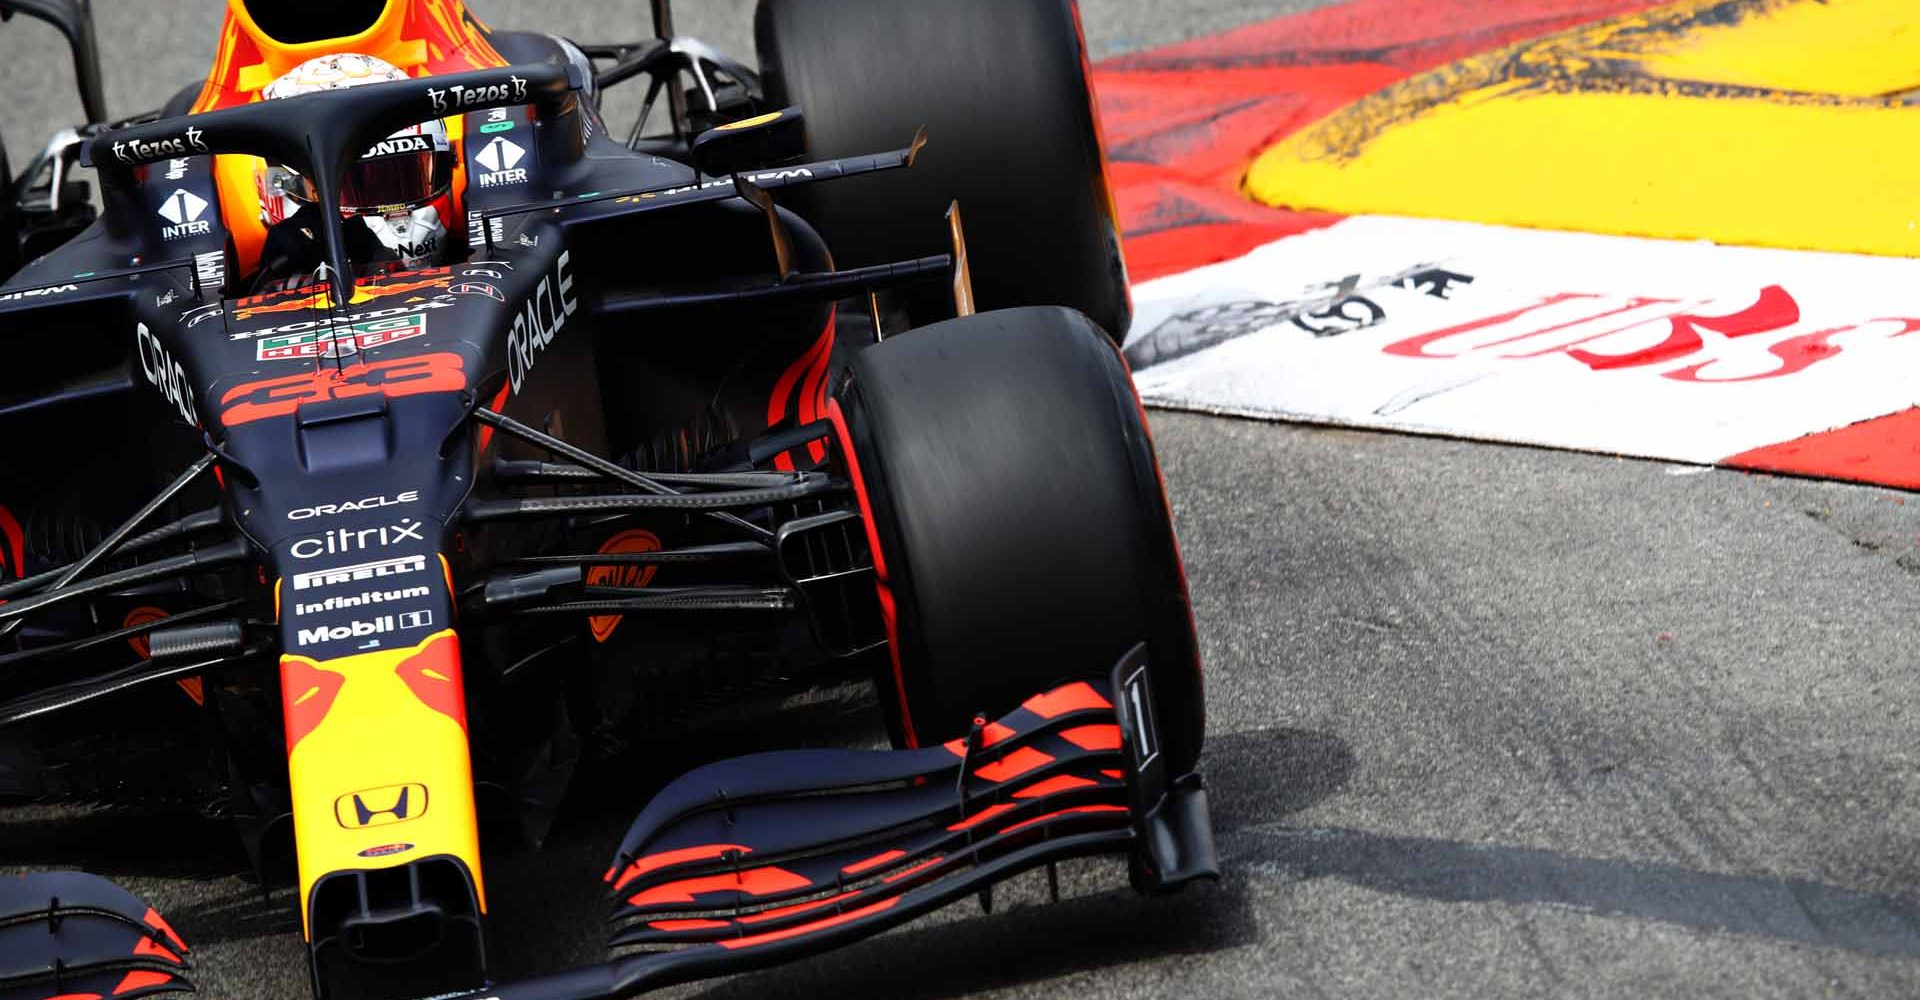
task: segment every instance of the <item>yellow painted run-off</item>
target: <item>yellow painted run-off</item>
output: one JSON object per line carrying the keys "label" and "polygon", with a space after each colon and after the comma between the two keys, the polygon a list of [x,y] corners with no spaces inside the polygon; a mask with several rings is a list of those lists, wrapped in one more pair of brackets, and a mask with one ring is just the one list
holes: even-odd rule
{"label": "yellow painted run-off", "polygon": [[1246,178],[1250,195],[1271,205],[1355,214],[1410,215],[1522,226],[1755,245],[1920,257],[1920,109],[1899,96],[1920,87],[1920,0],[1690,0],[1464,60],[1364,98],[1268,149]]}

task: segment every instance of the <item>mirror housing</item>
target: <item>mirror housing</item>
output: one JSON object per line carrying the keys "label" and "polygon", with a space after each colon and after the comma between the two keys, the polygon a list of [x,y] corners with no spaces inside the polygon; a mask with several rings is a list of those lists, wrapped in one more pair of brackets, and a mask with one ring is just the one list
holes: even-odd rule
{"label": "mirror housing", "polygon": [[782,163],[804,155],[806,151],[806,132],[804,115],[798,106],[784,109],[722,125],[704,132],[695,138],[691,147],[693,165],[702,174],[717,177]]}

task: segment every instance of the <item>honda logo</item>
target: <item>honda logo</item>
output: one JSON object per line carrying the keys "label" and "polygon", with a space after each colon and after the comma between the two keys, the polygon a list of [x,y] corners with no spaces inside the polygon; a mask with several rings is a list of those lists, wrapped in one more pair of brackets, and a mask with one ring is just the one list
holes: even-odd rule
{"label": "honda logo", "polygon": [[362,791],[340,796],[335,803],[336,820],[345,829],[359,829],[396,824],[416,819],[425,814],[428,807],[428,792],[427,787],[416,782]]}

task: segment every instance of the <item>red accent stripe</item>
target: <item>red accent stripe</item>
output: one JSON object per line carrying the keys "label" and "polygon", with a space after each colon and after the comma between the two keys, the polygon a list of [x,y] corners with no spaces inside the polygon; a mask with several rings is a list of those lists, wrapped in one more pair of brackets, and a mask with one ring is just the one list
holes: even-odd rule
{"label": "red accent stripe", "polygon": [[284,722],[288,752],[292,752],[300,742],[324,721],[346,679],[343,674],[321,669],[302,659],[285,658],[281,666]]}
{"label": "red accent stripe", "polygon": [[865,526],[875,566],[876,587],[888,643],[899,715],[905,741],[908,747],[920,747],[907,699],[901,657],[897,612],[869,495],[843,412],[838,399],[828,399],[826,414],[833,424],[848,469]]}
{"label": "red accent stripe", "polygon": [[647,924],[651,929],[670,932],[729,929],[734,925],[726,921],[699,919],[653,920]]}
{"label": "red accent stripe", "polygon": [[184,954],[190,950],[180,937],[156,910],[150,907],[142,920],[149,926],[163,933],[174,946],[177,951]]}
{"label": "red accent stripe", "polygon": [[[835,315],[830,311],[826,325],[821,334],[809,348],[785,370],[775,386],[769,401],[766,420],[770,428],[788,417],[788,401],[794,397],[795,389],[816,365],[823,366],[830,355],[835,331]],[[795,466],[789,454],[783,453],[775,458],[775,467],[781,471],[794,471]]]}
{"label": "red accent stripe", "polygon": [[1112,708],[1112,704],[1087,682],[1077,682],[1029,698],[1022,707],[1046,719],[1051,719],[1074,711],[1108,709]]}
{"label": "red accent stripe", "polygon": [[[651,854],[634,861],[620,877],[614,887],[616,891],[622,889],[635,878],[661,868],[703,860],[720,858],[730,851],[738,852],[743,855],[751,852],[751,848],[742,845],[724,844],[712,844],[695,846]],[[613,869],[609,869],[606,881],[613,881]]]}
{"label": "red accent stripe", "polygon": [[[482,425],[477,435],[478,452],[483,455],[489,448],[495,429],[490,425]],[[490,403],[488,408],[499,413],[509,397],[511,386],[511,382],[504,384]]]}
{"label": "red accent stripe", "polygon": [[135,970],[128,973],[113,990],[113,995],[118,996],[139,990],[166,984],[175,977],[163,972],[140,970]]}
{"label": "red accent stripe", "polygon": [[885,877],[882,881],[888,883],[894,883],[926,870],[938,864],[944,859],[940,855],[896,873]]}
{"label": "red accent stripe", "polygon": [[1121,736],[1119,726],[1112,724],[1100,724],[1073,728],[1062,732],[1060,736],[1083,749],[1096,751],[1115,750],[1121,746]]}
{"label": "red accent stripe", "polygon": [[[1177,533],[1170,530],[1168,536],[1178,577],[1179,591],[1185,612],[1188,635],[1197,635],[1197,623],[1192,610],[1189,581]],[[1148,449],[1158,455],[1147,413],[1136,389],[1132,394]],[[1172,507],[1163,469],[1156,460],[1154,469],[1164,511],[1171,513]],[[1204,664],[1201,659],[1198,642],[1190,650],[1196,679],[1204,675]],[[1123,366],[1127,363],[1124,356],[1116,345],[1115,350]],[[1196,685],[1195,692],[1197,698],[1200,692]]]}
{"label": "red accent stripe", "polygon": [[907,851],[895,849],[886,851],[848,866],[843,867],[842,872],[848,875],[857,875],[885,865],[896,860],[907,856]]}
{"label": "red accent stripe", "polygon": [[1745,452],[1726,459],[1720,464],[1752,470],[1865,482],[1908,489],[1920,489],[1920,407],[1856,424]]}
{"label": "red accent stripe", "polygon": [[[988,748],[1016,735],[1016,731],[1000,722],[992,722],[983,727],[981,749]],[[957,757],[966,757],[966,741],[963,737],[945,742],[943,745]]]}
{"label": "red accent stripe", "polygon": [[27,576],[24,567],[24,535],[20,524],[10,510],[4,506],[0,506],[0,540],[4,540],[6,548],[4,553],[5,565],[0,567],[0,579],[4,579],[10,573],[16,580]]}
{"label": "red accent stripe", "polygon": [[[828,328],[823,337],[826,349],[821,352],[803,382],[799,403],[799,420],[802,425],[811,424],[819,418],[824,401],[824,392],[835,332],[831,315]],[[812,461],[816,463],[825,460],[826,448],[822,440],[814,440],[807,444],[808,453]]]}
{"label": "red accent stripe", "polygon": [[[465,731],[467,726],[466,706],[460,648],[456,635],[448,634],[431,640],[396,667],[395,672],[420,702],[452,720]],[[427,676],[429,671],[437,673],[443,680]]]}
{"label": "red accent stripe", "polygon": [[997,761],[974,769],[972,773],[987,781],[1000,782],[1010,780],[1053,762],[1055,758],[1044,752],[1031,747],[1021,747]]}
{"label": "red accent stripe", "polygon": [[134,948],[133,955],[141,957],[149,956],[158,958],[173,964],[182,964],[181,959],[171,951],[150,938],[142,937]]}
{"label": "red accent stripe", "polygon": [[774,942],[819,931],[886,910],[897,904],[900,899],[896,897],[883,900],[872,905],[792,928],[725,941],[718,942],[722,947],[733,949]]}
{"label": "red accent stripe", "polygon": [[1069,815],[1082,814],[1127,813],[1127,807],[1116,805],[1088,805],[1064,809],[1018,823],[1008,828],[1005,833],[1010,834],[1035,825]]}
{"label": "red accent stripe", "polygon": [[826,347],[826,336],[824,332],[808,348],[805,352],[788,366],[777,381],[769,400],[767,412],[767,421],[769,426],[777,424],[787,416],[787,404],[793,396],[795,388],[811,367],[819,354]]}
{"label": "red accent stripe", "polygon": [[1096,786],[1100,784],[1090,779],[1068,774],[1062,774],[1030,785],[1014,793],[1015,799],[1026,799],[1039,798],[1065,791]]}
{"label": "red accent stripe", "polygon": [[739,918],[742,924],[762,923],[818,909],[860,895],[860,890],[852,890],[828,898],[771,909]]}
{"label": "red accent stripe", "polygon": [[1015,804],[1007,803],[999,803],[985,808],[948,827],[950,831],[964,831],[979,825],[1001,814],[1016,808]]}
{"label": "red accent stripe", "polygon": [[694,903],[696,895],[719,892],[735,892],[758,896],[807,888],[812,884],[802,876],[778,867],[769,866],[733,873],[679,880],[648,889],[631,897],[628,902],[635,907],[665,904]]}

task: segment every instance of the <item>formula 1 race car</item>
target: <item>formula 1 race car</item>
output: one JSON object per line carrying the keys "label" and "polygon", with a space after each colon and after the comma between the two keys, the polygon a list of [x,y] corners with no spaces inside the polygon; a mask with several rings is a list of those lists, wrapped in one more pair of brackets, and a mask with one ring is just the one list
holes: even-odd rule
{"label": "formula 1 race car", "polygon": [[[89,125],[56,135],[0,209],[0,600],[0,800],[179,806],[229,821],[255,859],[289,839],[316,997],[608,998],[782,961],[880,932],[1019,873],[1079,855],[1124,854],[1143,893],[1217,875],[1199,759],[1204,726],[1197,644],[1164,490],[1138,401],[1117,350],[1131,307],[1072,0],[759,0],[759,72],[673,33],[666,0],[654,0],[651,40],[598,46],[487,28],[457,0],[231,0],[212,74],[153,114],[108,121],[85,0],[0,0],[0,12],[47,19],[72,40]],[[852,678],[871,678],[897,750],[793,750],[698,767],[647,799],[600,886],[613,906],[610,961],[515,984],[490,979],[490,920],[480,830],[513,829],[537,844],[583,761],[645,751],[647,735],[713,708]],[[116,886],[80,872],[0,878],[0,998],[135,997],[187,988],[187,946],[159,914]],[[649,80],[638,123],[618,138],[599,112],[609,87]]]}

